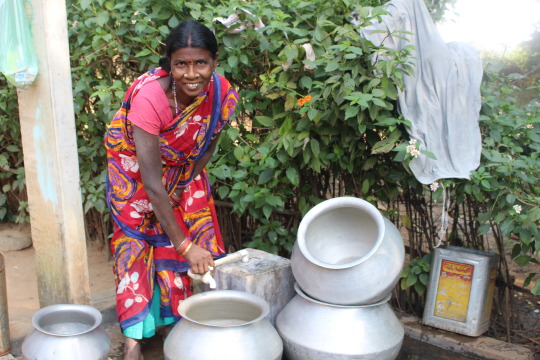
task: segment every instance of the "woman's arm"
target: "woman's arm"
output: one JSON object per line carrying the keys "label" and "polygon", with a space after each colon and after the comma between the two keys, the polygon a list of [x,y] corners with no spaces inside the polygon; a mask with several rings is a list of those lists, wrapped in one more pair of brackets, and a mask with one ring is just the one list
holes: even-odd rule
{"label": "woman's arm", "polygon": [[[138,162],[143,184],[153,208],[155,214],[164,231],[166,232],[175,248],[177,248],[185,238],[185,236],[176,221],[167,192],[161,183],[163,170],[159,144],[159,137],[149,133],[134,125],[133,136],[136,149]],[[197,246],[192,246],[184,256],[188,262],[191,268],[193,273],[202,274],[208,271],[208,266],[215,266],[210,252]]]}

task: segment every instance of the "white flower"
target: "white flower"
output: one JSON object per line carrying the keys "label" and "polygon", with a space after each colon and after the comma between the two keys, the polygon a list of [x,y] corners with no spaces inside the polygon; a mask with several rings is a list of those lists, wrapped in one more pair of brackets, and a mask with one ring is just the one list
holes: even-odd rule
{"label": "white flower", "polygon": [[122,167],[125,171],[138,172],[139,168],[137,160],[135,156],[128,156],[121,154],[120,153],[121,161],[121,165]]}
{"label": "white flower", "polygon": [[409,142],[410,145],[416,145],[417,141],[416,139],[411,139]]}
{"label": "white flower", "polygon": [[193,198],[202,198],[205,194],[205,192],[201,190],[196,191],[193,195]]}
{"label": "white flower", "polygon": [[118,286],[117,293],[118,294],[120,294],[124,292],[126,288],[129,284],[130,283],[130,279],[129,274],[125,274],[124,278],[121,281]]}
{"label": "white flower", "polygon": [[535,127],[531,124],[527,124],[525,127],[529,129],[533,129]]}
{"label": "white flower", "polygon": [[520,214],[522,210],[522,207],[519,205],[514,205],[513,207],[514,211],[518,214]]}
{"label": "white flower", "polygon": [[410,153],[413,157],[417,158],[420,154],[420,151],[417,149],[415,149],[410,152]]}
{"label": "white flower", "polygon": [[136,200],[138,201],[134,201],[131,205],[138,213],[144,213],[151,212],[153,209],[151,203],[147,200]]}
{"label": "white flower", "polygon": [[177,288],[182,289],[183,289],[183,284],[182,279],[175,271],[175,276],[174,283]]}
{"label": "white flower", "polygon": [[131,281],[134,283],[138,282],[139,277],[139,273],[138,272],[134,272],[131,276]]}
{"label": "white flower", "polygon": [[134,303],[134,300],[130,298],[126,300],[124,305],[127,309],[128,308]]}
{"label": "white flower", "polygon": [[175,131],[176,138],[177,138],[183,135],[187,128],[189,124],[187,123],[189,122],[186,122],[182,123],[178,129],[178,130]]}
{"label": "white flower", "polygon": [[136,16],[140,14],[140,11],[135,11],[133,15]]}
{"label": "white flower", "polygon": [[434,192],[440,187],[440,184],[437,182],[435,182],[431,184],[430,187],[431,191]]}

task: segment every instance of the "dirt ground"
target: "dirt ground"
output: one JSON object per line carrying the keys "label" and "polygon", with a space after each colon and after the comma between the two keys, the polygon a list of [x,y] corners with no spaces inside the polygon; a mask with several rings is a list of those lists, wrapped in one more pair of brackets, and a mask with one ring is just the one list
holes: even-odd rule
{"label": "dirt ground", "polygon": [[[31,320],[33,313],[39,309],[38,291],[36,280],[34,259],[35,249],[31,246],[24,249],[13,251],[3,251],[7,287],[8,307],[11,339],[23,337],[32,329]],[[90,285],[92,297],[97,300],[114,292],[114,280],[112,272],[112,260],[110,260],[106,249],[101,250],[94,246],[87,247]],[[18,231],[21,239],[31,234],[28,227],[22,227],[12,224],[0,224],[0,234],[10,229],[10,236],[15,237],[14,231]]]}

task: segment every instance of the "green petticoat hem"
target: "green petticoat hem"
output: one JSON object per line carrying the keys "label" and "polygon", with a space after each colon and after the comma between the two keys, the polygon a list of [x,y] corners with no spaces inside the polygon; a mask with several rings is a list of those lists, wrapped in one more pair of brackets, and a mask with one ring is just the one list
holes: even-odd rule
{"label": "green petticoat hem", "polygon": [[149,312],[144,320],[129,327],[123,330],[123,334],[127,337],[135,339],[149,338],[155,335],[157,327],[175,323],[174,317],[168,317],[162,318],[160,315],[160,293],[159,286],[156,284]]}

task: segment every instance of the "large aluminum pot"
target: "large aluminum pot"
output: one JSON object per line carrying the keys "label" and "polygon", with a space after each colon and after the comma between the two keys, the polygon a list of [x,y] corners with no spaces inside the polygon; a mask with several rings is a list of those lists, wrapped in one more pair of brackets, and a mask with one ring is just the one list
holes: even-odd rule
{"label": "large aluminum pot", "polygon": [[108,358],[111,342],[105,331],[100,326],[103,317],[98,310],[90,306],[71,304],[59,304],[45,307],[37,311],[32,318],[32,322],[35,329],[27,335],[22,344],[22,353],[25,360],[71,360],[75,359],[96,360],[104,360]]}
{"label": "large aluminum pot", "polygon": [[357,305],[370,304],[384,299],[391,291],[398,281],[404,262],[405,252],[402,238],[397,228],[378,211],[373,205],[361,199],[352,197],[339,197],[324,201],[314,207],[303,217],[298,230],[298,235],[291,256],[291,265],[294,277],[302,290],[311,297],[324,302],[342,305]]}
{"label": "large aluminum pot", "polygon": [[289,360],[350,360],[354,359],[373,360],[386,360],[395,359],[399,354],[404,336],[404,328],[387,302],[390,298],[390,294],[382,301],[371,305],[351,306],[334,305],[315,300],[304,294],[296,284],[297,295],[289,302],[279,314],[276,320],[276,327],[283,340],[285,358]]}
{"label": "large aluminum pot", "polygon": [[164,344],[164,354],[166,360],[209,360],[224,359],[247,360],[280,360],[283,352],[283,343],[276,330],[265,317],[269,311],[269,305],[265,300],[256,295],[236,290],[215,290],[194,295],[181,302],[178,309],[182,319],[171,331]]}

